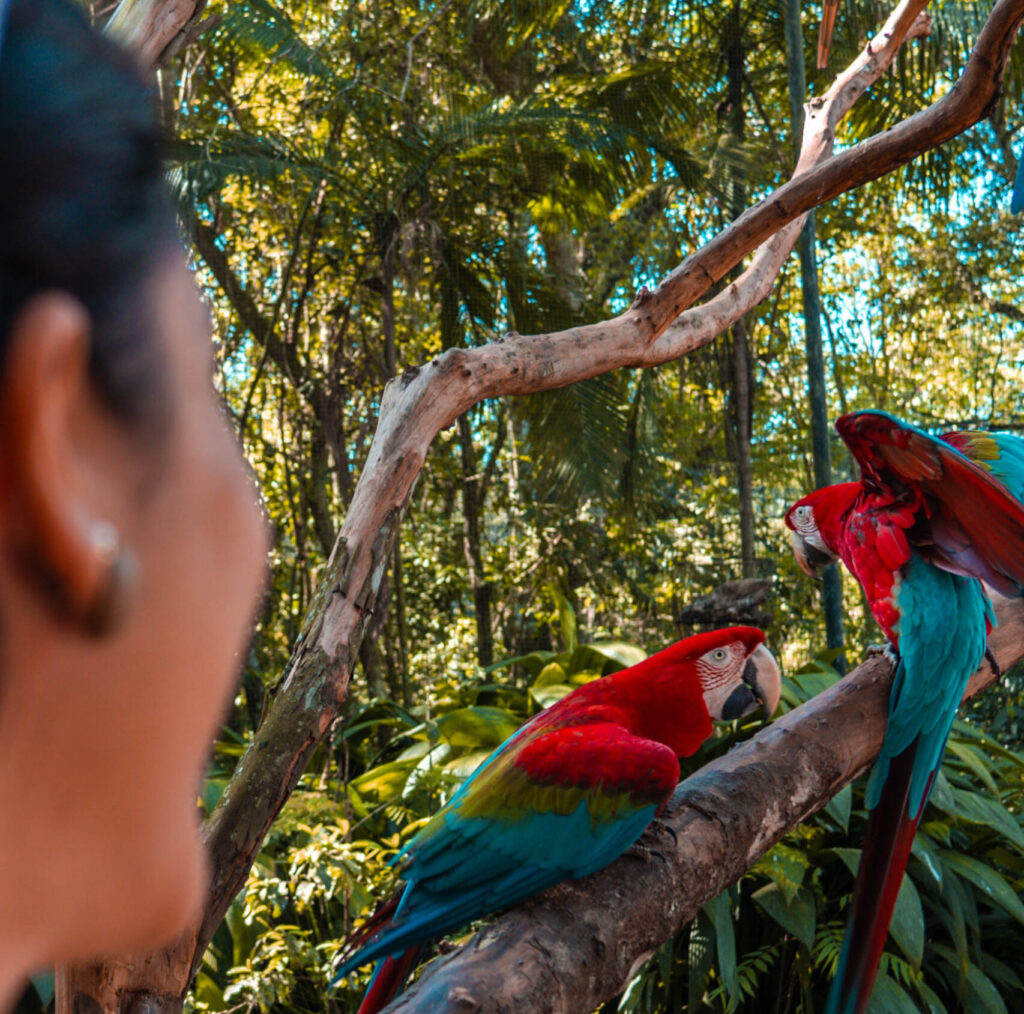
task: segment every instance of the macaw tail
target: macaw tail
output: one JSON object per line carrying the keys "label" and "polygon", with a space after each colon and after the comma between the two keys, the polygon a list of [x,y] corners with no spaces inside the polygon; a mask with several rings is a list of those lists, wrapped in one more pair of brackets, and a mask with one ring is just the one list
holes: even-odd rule
{"label": "macaw tail", "polygon": [[880,796],[869,818],[851,904],[851,912],[825,1014],[863,1014],[867,1007],[915,833],[923,811],[935,772],[931,772],[923,798],[914,814],[910,808],[914,764],[918,743],[916,739],[910,746],[891,760]]}
{"label": "macaw tail", "polygon": [[403,986],[408,976],[416,964],[421,950],[420,946],[413,946],[396,958],[387,958],[377,962],[370,984],[358,1010],[357,1014],[376,1014],[390,1002]]}
{"label": "macaw tail", "polygon": [[[384,957],[376,963],[372,977],[357,1014],[374,1014],[386,1006],[402,987],[409,974],[415,966],[422,948],[415,944],[397,955]],[[378,906],[362,926],[348,937],[343,948],[341,964],[329,985],[329,989],[366,960],[361,959],[363,949],[390,928],[402,906],[405,895],[404,891]]]}

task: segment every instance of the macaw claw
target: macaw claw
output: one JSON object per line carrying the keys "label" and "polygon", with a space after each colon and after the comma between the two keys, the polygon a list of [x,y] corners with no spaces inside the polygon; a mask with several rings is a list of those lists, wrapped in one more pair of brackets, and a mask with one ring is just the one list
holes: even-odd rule
{"label": "macaw claw", "polygon": [[899,660],[898,654],[891,644],[888,643],[868,644],[865,653],[866,658],[884,657],[895,668]]}

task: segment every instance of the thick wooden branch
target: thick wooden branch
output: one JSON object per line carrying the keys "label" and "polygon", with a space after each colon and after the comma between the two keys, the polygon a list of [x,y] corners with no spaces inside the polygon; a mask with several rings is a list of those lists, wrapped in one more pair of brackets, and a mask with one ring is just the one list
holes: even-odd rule
{"label": "thick wooden branch", "polygon": [[[559,886],[505,914],[456,951],[428,965],[417,982],[385,1009],[391,1014],[507,1014],[526,1010],[538,1014],[585,1014],[619,992],[654,951],[696,915],[705,903],[737,880],[776,842],[819,808],[874,760],[883,739],[892,663],[879,656],[868,660],[832,688],[792,711],[725,756],[710,763],[679,785],[662,819],[677,835],[650,832],[663,859],[628,854],[589,878]],[[1001,599],[997,603],[999,623],[989,642],[1004,671],[1024,655],[1024,602]],[[970,682],[967,697],[995,681],[987,663]]]}

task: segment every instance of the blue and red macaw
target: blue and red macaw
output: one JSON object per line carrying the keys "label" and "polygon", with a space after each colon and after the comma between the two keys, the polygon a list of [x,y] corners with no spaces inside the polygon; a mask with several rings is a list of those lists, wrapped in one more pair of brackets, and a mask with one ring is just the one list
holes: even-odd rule
{"label": "blue and red macaw", "polygon": [[799,501],[785,514],[798,563],[810,575],[839,557],[862,585],[873,615],[897,656],[884,743],[868,783],[866,803],[871,810],[845,938],[826,1014],[861,1014],[867,1005],[914,835],[942,759],[946,742],[968,680],[988,655],[987,636],[996,619],[982,582],[1005,595],[1020,595],[1024,581],[1024,441],[1009,435],[967,431],[936,438],[881,411],[860,411],[839,418],[836,427],[861,467],[861,480],[822,488]]}
{"label": "blue and red macaw", "polygon": [[691,636],[629,668],[581,686],[524,725],[481,764],[438,813],[415,836],[399,854],[405,886],[353,940],[362,947],[344,958],[334,981],[369,961],[379,962],[358,1014],[376,1013],[399,991],[424,944],[495,910],[505,908],[562,881],[582,877],[607,865],[634,844],[670,796],[679,779],[679,758],[693,754],[712,733],[712,720],[734,720],[763,705],[770,717],[780,697],[780,673],[759,629],[741,626]]}

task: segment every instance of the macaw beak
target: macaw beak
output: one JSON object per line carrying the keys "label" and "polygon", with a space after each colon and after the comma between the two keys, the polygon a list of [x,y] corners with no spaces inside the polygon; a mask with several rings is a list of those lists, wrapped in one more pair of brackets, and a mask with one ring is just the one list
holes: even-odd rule
{"label": "macaw beak", "polygon": [[781,696],[781,674],[775,658],[762,642],[748,657],[742,675],[742,681],[730,694],[722,706],[721,715],[722,720],[731,720],[743,717],[760,707],[764,708],[766,720],[774,714]]}
{"label": "macaw beak", "polygon": [[792,546],[794,555],[801,569],[812,579],[821,580],[820,570],[834,561],[834,557],[807,542],[798,532],[794,531],[792,535]]}

